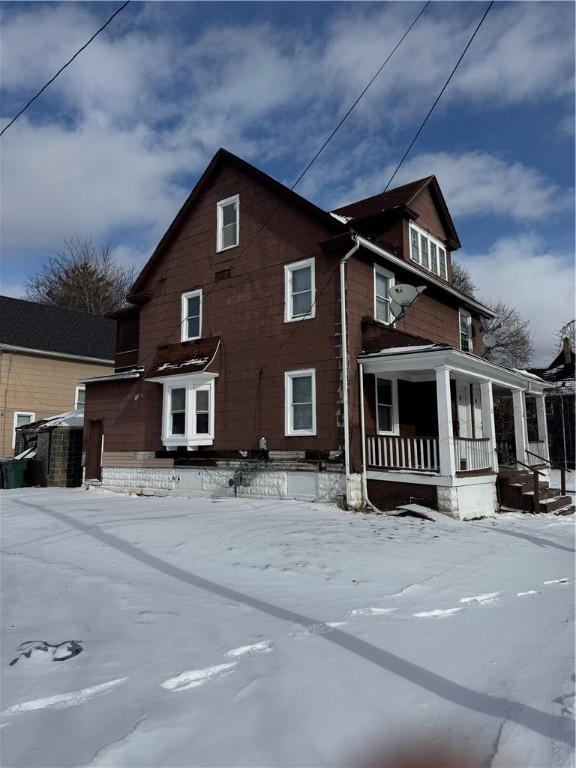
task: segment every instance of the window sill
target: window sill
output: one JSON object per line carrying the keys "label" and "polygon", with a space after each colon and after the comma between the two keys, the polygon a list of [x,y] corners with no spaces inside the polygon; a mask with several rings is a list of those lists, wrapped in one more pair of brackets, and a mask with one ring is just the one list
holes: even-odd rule
{"label": "window sill", "polygon": [[372,321],[384,327],[395,327],[395,324],[396,320],[395,320],[388,322],[383,321],[378,319],[374,317]]}
{"label": "window sill", "polygon": [[301,437],[316,436],[316,431],[294,431],[292,432],[287,432],[285,433],[285,437]]}
{"label": "window sill", "polygon": [[212,446],[214,441],[213,436],[207,436],[188,438],[186,436],[170,437],[162,437],[162,444],[168,448],[185,447],[189,448],[193,447]]}
{"label": "window sill", "polygon": [[238,243],[222,248],[218,248],[216,249],[216,253],[222,253],[231,250],[231,249],[239,247],[239,241]]}
{"label": "window sill", "polygon": [[287,317],[285,316],[284,322],[286,323],[299,322],[305,320],[310,320],[315,318],[315,313],[305,315],[293,317]]}

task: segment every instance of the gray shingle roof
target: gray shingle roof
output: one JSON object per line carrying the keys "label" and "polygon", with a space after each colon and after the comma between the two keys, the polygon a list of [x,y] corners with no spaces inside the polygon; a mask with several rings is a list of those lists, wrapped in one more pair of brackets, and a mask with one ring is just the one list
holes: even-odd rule
{"label": "gray shingle roof", "polygon": [[7,345],[48,352],[110,360],[114,358],[115,344],[115,321],[100,316],[43,305],[23,300],[0,296],[0,345]]}

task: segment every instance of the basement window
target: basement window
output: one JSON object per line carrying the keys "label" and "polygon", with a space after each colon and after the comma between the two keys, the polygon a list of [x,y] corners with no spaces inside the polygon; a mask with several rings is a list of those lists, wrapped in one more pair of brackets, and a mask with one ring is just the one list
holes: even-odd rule
{"label": "basement window", "polygon": [[314,258],[284,265],[285,275],[285,322],[290,322],[314,318],[315,314],[315,262]]}
{"label": "basement window", "polygon": [[217,251],[220,252],[239,245],[239,194],[217,202]]}
{"label": "basement window", "polygon": [[316,435],[316,398],[315,369],[285,372],[285,436]]}

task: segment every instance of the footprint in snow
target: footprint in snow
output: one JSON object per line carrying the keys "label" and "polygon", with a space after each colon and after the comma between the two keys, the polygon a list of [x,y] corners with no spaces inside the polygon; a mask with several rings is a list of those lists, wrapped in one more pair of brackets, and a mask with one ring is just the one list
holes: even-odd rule
{"label": "footprint in snow", "polygon": [[421,618],[436,617],[444,617],[452,615],[459,612],[464,609],[460,607],[454,607],[456,608],[442,609],[435,609],[431,611],[416,613],[412,615],[415,617]]}
{"label": "footprint in snow", "polygon": [[363,609],[355,609],[351,611],[351,616],[368,615],[384,615],[392,613],[396,611],[396,608],[384,608],[371,607]]}
{"label": "footprint in snow", "polygon": [[502,592],[494,592],[492,593],[486,593],[474,596],[462,598],[461,597],[460,602],[466,604],[473,603],[484,604],[491,603],[497,601],[502,594]]}
{"label": "footprint in snow", "polygon": [[249,654],[270,652],[274,649],[271,644],[267,642],[259,642],[254,644],[239,647],[230,650],[226,652],[226,656],[235,658]]}
{"label": "footprint in snow", "polygon": [[562,584],[566,584],[570,583],[569,579],[567,578],[560,578],[562,579],[549,580],[544,582],[544,585]]}
{"label": "footprint in snow", "polygon": [[197,670],[192,670],[186,671],[175,677],[167,680],[160,684],[162,688],[171,691],[179,691],[201,686],[235,666],[239,662],[231,662]]}

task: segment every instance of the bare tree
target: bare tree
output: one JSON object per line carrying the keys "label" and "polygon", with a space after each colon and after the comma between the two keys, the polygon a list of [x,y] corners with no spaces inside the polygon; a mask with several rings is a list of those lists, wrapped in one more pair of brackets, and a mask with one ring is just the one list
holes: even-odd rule
{"label": "bare tree", "polygon": [[[485,301],[486,305],[490,307],[495,313],[496,317],[490,325],[490,333],[496,338],[496,344],[487,350],[484,355],[485,358],[509,367],[524,368],[528,366],[534,351],[528,321],[524,321],[516,310],[500,301],[495,304]],[[452,263],[453,286],[462,293],[472,298],[476,298],[477,289],[469,272],[465,267],[457,262]]]}
{"label": "bare tree", "polygon": [[496,340],[496,344],[486,351],[485,358],[509,367],[520,368],[526,368],[529,364],[534,351],[532,340],[529,328],[529,321],[523,320],[516,310],[500,301],[490,307],[495,313],[496,317],[491,325],[494,330],[490,331]]}
{"label": "bare tree", "polygon": [[109,245],[97,246],[91,240],[74,237],[65,241],[63,249],[48,259],[38,272],[26,280],[26,298],[34,302],[101,315],[117,310],[125,303],[125,298],[134,280],[134,269],[115,264]]}
{"label": "bare tree", "polygon": [[474,298],[477,292],[477,289],[468,270],[458,262],[452,260],[452,283],[454,288],[464,294],[473,298]]}

